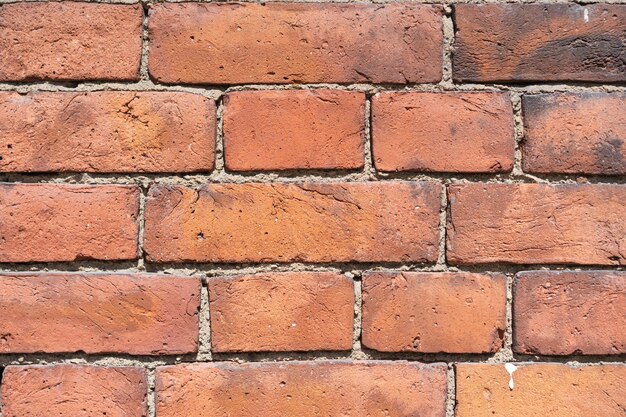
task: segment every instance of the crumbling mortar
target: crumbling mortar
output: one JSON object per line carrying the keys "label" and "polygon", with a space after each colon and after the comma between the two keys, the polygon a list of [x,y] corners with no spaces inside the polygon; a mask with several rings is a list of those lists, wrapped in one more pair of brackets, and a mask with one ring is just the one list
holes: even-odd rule
{"label": "crumbling mortar", "polygon": [[521,147],[524,136],[523,125],[523,117],[521,107],[521,95],[516,92],[510,92],[510,98],[513,111],[514,127],[514,164],[512,174],[516,176],[522,176],[524,175],[522,167],[522,156]]}
{"label": "crumbling mortar", "polygon": [[374,160],[372,138],[372,100],[373,95],[371,92],[366,94],[365,110],[364,119],[364,159],[363,176],[369,180],[374,180],[376,176],[376,170],[374,166]]}
{"label": "crumbling mortar", "polygon": [[10,82],[0,83],[0,91],[13,91],[23,94],[40,91],[53,92],[131,91],[173,91],[194,93],[216,100],[226,93],[238,91],[270,91],[331,89],[363,92],[371,96],[379,92],[450,92],[457,91],[462,92],[473,91],[488,92],[511,91],[523,94],[531,94],[565,92],[626,92],[626,83],[600,84],[589,82],[571,82],[567,83],[551,82],[536,84],[467,83],[457,84],[444,79],[437,83],[385,84],[348,84],[326,83],[292,84],[245,84],[233,86],[229,85],[175,85],[154,83],[151,79],[143,79],[136,82]]}
{"label": "crumbling mortar", "polygon": [[446,262],[447,260],[447,255],[446,251],[447,247],[446,243],[447,237],[447,217],[449,206],[447,191],[447,185],[445,182],[441,192],[440,205],[439,228],[439,245],[438,258],[436,263],[436,267],[440,267],[442,271],[449,269]]}
{"label": "crumbling mortar", "polygon": [[202,282],[201,289],[200,310],[198,314],[198,324],[199,328],[198,339],[198,351],[196,359],[201,362],[212,361],[210,329],[210,313],[208,288],[206,276],[203,273],[201,281]]}
{"label": "crumbling mortar", "polygon": [[443,24],[443,44],[442,75],[442,79],[440,83],[441,86],[447,88],[453,88],[454,84],[452,78],[452,50],[454,43],[454,26],[452,16],[452,8],[450,4],[444,4],[442,20]]}
{"label": "crumbling mortar", "polygon": [[362,351],[362,306],[363,302],[362,297],[362,274],[360,271],[357,275],[351,274],[354,278],[354,294],[355,298],[354,311],[353,342],[353,347],[349,358],[356,360],[363,360],[367,359],[367,355]]}
{"label": "crumbling mortar", "polygon": [[[67,184],[97,185],[101,184],[116,185],[136,185],[140,187],[148,187],[154,185],[174,185],[198,188],[208,184],[221,183],[235,184],[250,183],[302,183],[306,182],[329,183],[384,181],[431,181],[449,184],[471,183],[473,182],[514,184],[527,183],[574,184],[586,183],[595,184],[626,184],[626,176],[550,174],[537,175],[506,173],[493,174],[489,173],[463,173],[405,172],[367,172],[363,170],[356,172],[302,170],[284,171],[273,171],[250,173],[234,173],[216,168],[211,174],[147,174],[143,173],[131,174],[70,173],[50,174],[0,173],[0,182],[17,183]],[[218,149],[217,164],[222,159],[223,151]]]}
{"label": "crumbling mortar", "polygon": [[446,417],[455,417],[456,397],[456,378],[455,371],[453,363],[447,363],[447,370],[446,379],[447,383],[446,404]]}
{"label": "crumbling mortar", "polygon": [[[153,263],[147,262],[145,266],[145,272],[149,273],[211,278],[232,275],[243,275],[260,273],[297,272],[309,271],[314,272],[332,272],[359,275],[369,271],[383,272],[387,271],[404,272],[455,272],[515,274],[522,271],[541,270],[593,271],[597,270],[618,271],[626,270],[626,266],[612,265],[543,264],[514,265],[510,264],[444,265],[430,264],[382,262],[365,263],[361,262],[305,263],[292,262],[259,264],[255,263],[229,264],[225,263]],[[6,263],[0,263],[0,273],[22,273],[31,272],[64,273],[72,272],[87,273],[101,272],[106,273],[133,273],[140,272],[134,262],[80,261],[81,262],[66,262]]]}
{"label": "crumbling mortar", "polygon": [[146,81],[150,81],[148,66],[149,46],[149,34],[148,27],[149,11],[150,3],[144,0],[141,0],[140,3],[143,9],[143,13],[142,38],[141,59],[140,64],[140,80],[145,82]]}

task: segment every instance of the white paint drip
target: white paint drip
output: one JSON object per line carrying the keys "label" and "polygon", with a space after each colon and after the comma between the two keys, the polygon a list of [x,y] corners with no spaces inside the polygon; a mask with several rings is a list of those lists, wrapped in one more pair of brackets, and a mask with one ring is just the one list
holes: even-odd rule
{"label": "white paint drip", "polygon": [[589,13],[587,8],[585,8],[584,11],[584,22],[587,23],[589,22]]}
{"label": "white paint drip", "polygon": [[504,366],[510,377],[509,384],[510,391],[514,389],[514,385],[513,374],[517,369],[517,368],[514,364],[510,363],[506,363]]}

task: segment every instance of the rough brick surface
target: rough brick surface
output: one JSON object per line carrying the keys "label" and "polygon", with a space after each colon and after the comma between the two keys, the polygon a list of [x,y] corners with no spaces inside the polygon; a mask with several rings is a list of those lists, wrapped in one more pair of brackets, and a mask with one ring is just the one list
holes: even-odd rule
{"label": "rough brick surface", "polygon": [[502,346],[506,317],[506,278],[502,275],[495,275],[460,273],[374,273],[363,276],[363,303],[362,340],[365,347],[381,351],[400,352],[414,352],[481,353],[498,351]]}
{"label": "rough brick surface", "polygon": [[412,363],[330,361],[321,363],[314,362],[241,364],[197,364],[158,368],[156,374],[157,414],[161,417],[186,417],[208,415],[219,417],[262,415],[266,417],[291,416],[404,416],[445,417],[446,369],[442,364],[428,365]]}
{"label": "rough brick surface", "polygon": [[225,96],[224,129],[225,163],[227,169],[238,171],[306,169],[355,169],[363,167],[364,159],[363,147],[365,135],[365,97],[364,93],[333,90],[295,91],[245,91],[229,93]]}
{"label": "rough brick surface", "polygon": [[0,81],[61,80],[137,80],[139,76],[143,14],[141,5],[101,4],[93,4],[76,2],[24,2],[13,4],[3,4],[0,10]]}
{"label": "rough brick surface", "polygon": [[150,12],[150,73],[158,82],[175,83],[206,83],[210,84],[324,82],[351,83],[359,82],[392,83],[438,82],[441,78],[443,32],[440,6],[405,4],[370,5],[362,4],[300,4],[270,3],[264,4],[244,3],[240,4],[161,4],[153,6]]}
{"label": "rough brick surface", "polygon": [[525,136],[523,144],[523,167],[526,172],[547,173],[567,173],[617,175],[626,175],[626,93],[561,93],[524,96],[522,101],[525,121]]}
{"label": "rough brick surface", "polygon": [[602,355],[626,353],[626,273],[609,271],[561,272],[535,271],[518,274],[515,286],[514,309],[514,343],[513,348],[517,353],[552,355],[588,354]]}
{"label": "rough brick surface", "polygon": [[197,311],[199,307],[200,281],[195,278],[173,277],[146,275],[92,274],[38,274],[23,273],[0,275],[0,315],[3,319],[0,323],[0,353],[67,352],[149,354],[174,354],[195,352],[197,348],[198,328]]}
{"label": "rough brick surface", "polygon": [[440,184],[433,182],[367,182],[361,183],[239,184],[210,184],[198,190],[174,186],[155,186],[150,189],[146,208],[145,247],[149,259],[153,261],[252,262],[277,262],[300,261],[310,262],[377,261],[398,262],[402,261],[433,262],[437,259],[440,197]]}
{"label": "rough brick surface", "polygon": [[148,417],[146,401],[147,387],[145,370],[141,368],[125,367],[104,367],[69,365],[59,365],[57,366],[10,366],[5,369],[2,382],[2,412],[4,417],[28,417],[57,416],[90,417],[95,416],[118,417]]}
{"label": "rough brick surface", "polygon": [[0,262],[39,262],[72,261],[89,259],[108,260],[121,260],[136,259],[137,255],[139,196],[139,189],[132,186],[36,184],[22,184],[0,183]]}
{"label": "rough brick surface", "polygon": [[453,78],[458,81],[479,81],[483,82],[500,81],[578,81],[609,82],[626,81],[626,58],[623,42],[626,32],[626,5],[593,4],[587,5],[567,4],[458,4],[453,7],[456,32],[453,59]]}
{"label": "rough brick surface", "polygon": [[336,273],[282,273],[209,279],[211,330],[211,349],[216,352],[241,351],[283,351],[348,350],[352,348],[352,342],[354,307],[354,292],[352,280]]}
{"label": "rough brick surface", "polygon": [[626,365],[616,365],[588,366],[575,368],[562,364],[533,364],[519,365],[512,375],[514,390],[509,388],[510,376],[503,364],[462,364],[456,366],[457,381],[456,388],[456,417],[480,417],[503,416],[528,417],[544,416],[575,417],[592,416],[615,417],[623,417],[626,404],[626,392],[622,383],[626,378]]}
{"label": "rough brick surface", "polygon": [[488,184],[474,183],[449,186],[450,205],[448,218],[447,255],[449,262],[456,264],[487,263],[502,262],[524,264],[539,264],[626,265],[626,205],[626,185],[579,184],[557,185],[535,184]]}
{"label": "rough brick surface", "polygon": [[6,92],[0,94],[0,172],[173,172],[210,171],[214,164],[215,122],[215,103],[199,95],[173,92],[101,92],[79,93],[33,93],[26,95]]}
{"label": "rough brick surface", "polygon": [[372,137],[374,162],[377,170],[388,171],[478,172],[509,172],[513,166],[514,144],[513,115],[509,94],[497,93],[430,93],[426,92],[398,93],[378,93],[372,100]]}

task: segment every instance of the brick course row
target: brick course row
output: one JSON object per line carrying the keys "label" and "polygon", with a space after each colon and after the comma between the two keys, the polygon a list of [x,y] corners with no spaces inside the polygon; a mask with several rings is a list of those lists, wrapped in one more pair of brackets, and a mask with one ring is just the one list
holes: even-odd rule
{"label": "brick course row", "polygon": [[[139,355],[180,354],[198,352],[198,313],[200,306],[200,281],[196,278],[147,274],[23,273],[0,274],[0,312],[5,319],[0,325],[0,353],[121,353]],[[506,279],[504,275],[479,273],[367,272],[362,279],[362,343],[365,348],[383,352],[454,353],[493,353],[502,349],[506,318]],[[352,349],[355,303],[353,281],[342,275],[328,272],[289,272],[208,278],[212,352],[346,351]],[[626,303],[626,273],[607,271],[573,272],[532,271],[519,273],[514,284],[513,351],[522,354],[562,355],[613,355],[626,353],[626,334],[623,313]]]}
{"label": "brick course row", "polygon": [[[197,94],[176,92],[116,92],[42,92],[23,94],[0,91],[0,172],[22,173],[43,172],[150,173],[210,173],[215,167],[217,109],[215,101]],[[497,92],[381,92],[372,97],[371,112],[372,160],[375,168],[382,172],[506,173],[513,170],[515,147],[514,118],[510,94]],[[301,170],[361,170],[364,166],[366,132],[365,117],[366,96],[361,92],[322,89],[316,90],[244,91],[227,93],[224,97],[223,139],[225,169],[234,172]],[[626,111],[626,93],[554,93],[522,96],[525,133],[521,146],[523,171],[531,173],[622,175],[626,173]]]}
{"label": "brick course row", "polygon": [[[360,361],[328,361],[320,363],[310,362],[234,364],[184,364],[156,368],[156,415],[164,417],[255,415],[273,416],[296,415],[379,415],[441,417],[446,416],[446,366],[442,364],[419,364],[412,362]],[[548,410],[551,414],[566,417],[597,415],[608,417],[622,416],[626,397],[622,383],[626,376],[626,366],[620,364],[578,367],[561,364],[538,364],[519,364],[511,376],[502,364],[459,364],[455,365],[457,401],[456,416],[512,415],[523,417],[542,415]],[[147,416],[147,377],[144,368],[59,365],[10,367],[5,370],[2,388],[3,415],[7,417],[31,417],[43,415],[106,415],[110,417]],[[509,388],[510,378],[514,384],[514,390]]]}
{"label": "brick course row", "polygon": [[[264,263],[271,262],[392,262],[435,263],[438,258],[442,184],[432,181],[377,181],[373,182],[209,184],[197,189],[182,186],[158,185],[150,187],[145,208],[144,250],[148,261],[157,263],[170,262]],[[449,199],[447,221],[447,261],[455,265],[504,263],[533,264],[623,265],[626,261],[625,186],[604,184],[519,184],[468,183],[447,185]],[[1,217],[0,262],[50,262],[86,260],[133,260],[139,257],[139,188],[131,186],[93,185],[26,184],[0,183],[0,204],[4,209]]]}
{"label": "brick course row", "polygon": [[[215,84],[270,83],[414,83],[437,82],[442,79],[443,39],[443,7],[436,5],[400,4],[302,4],[280,3],[256,4],[166,4],[153,4],[148,12],[149,72],[154,81],[167,83]],[[561,81],[626,82],[622,40],[626,29],[626,6],[607,4],[580,5],[576,4],[459,4],[453,6],[455,33],[452,74],[456,81],[499,82]],[[4,34],[0,48],[0,81],[65,80],[138,80],[141,56],[143,12],[140,5],[68,3],[19,3],[3,5],[0,14]]]}

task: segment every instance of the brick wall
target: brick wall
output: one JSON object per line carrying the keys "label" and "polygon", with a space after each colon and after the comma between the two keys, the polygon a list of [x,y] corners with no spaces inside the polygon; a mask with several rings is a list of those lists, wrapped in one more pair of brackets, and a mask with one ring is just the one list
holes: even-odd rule
{"label": "brick wall", "polygon": [[444,417],[516,416],[623,417],[626,409],[626,32],[626,4],[621,0],[608,4],[471,2],[246,3],[18,2],[0,2],[0,417],[399,416]]}

